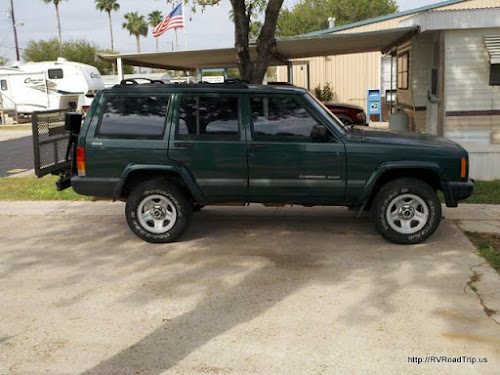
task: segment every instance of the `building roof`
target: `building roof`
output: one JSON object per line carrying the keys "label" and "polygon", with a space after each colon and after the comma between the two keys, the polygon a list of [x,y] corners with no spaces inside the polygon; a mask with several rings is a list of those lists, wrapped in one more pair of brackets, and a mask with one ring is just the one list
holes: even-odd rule
{"label": "building roof", "polygon": [[380,22],[413,14],[428,11],[447,6],[467,1],[469,0],[448,0],[437,3],[408,10],[400,12],[377,17],[353,23],[349,24],[304,34],[306,36],[323,35],[358,27],[363,26],[374,23]]}
{"label": "building roof", "polygon": [[[386,52],[398,44],[407,40],[418,33],[418,26],[411,26],[357,33],[332,34],[313,36],[296,36],[276,39],[276,51],[270,60],[270,65],[285,65],[290,59],[320,56],[326,56],[377,51]],[[104,60],[112,62],[121,57],[123,64],[164,69],[183,70],[189,70],[219,67],[226,67],[237,66],[237,55],[234,48],[221,49],[151,53],[121,54],[117,55],[109,54],[99,54],[98,57]],[[255,44],[250,44],[250,51],[251,57],[255,61],[257,53]]]}

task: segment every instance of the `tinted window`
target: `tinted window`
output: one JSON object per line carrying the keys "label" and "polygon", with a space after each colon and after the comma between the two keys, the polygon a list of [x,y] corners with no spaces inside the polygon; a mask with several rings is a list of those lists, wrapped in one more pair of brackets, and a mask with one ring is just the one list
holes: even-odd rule
{"label": "tinted window", "polygon": [[270,140],[311,141],[311,132],[317,123],[315,119],[311,117],[304,107],[291,96],[285,97],[250,97],[253,126],[253,138],[256,140]]}
{"label": "tinted window", "polygon": [[49,79],[62,79],[63,77],[63,70],[61,69],[49,69],[48,71],[48,75]]}
{"label": "tinted window", "polygon": [[239,132],[238,109],[238,97],[220,97],[188,96],[182,96],[180,102],[178,128],[177,133],[179,138],[191,138],[195,137],[208,138],[233,138],[237,137]]}
{"label": "tinted window", "polygon": [[143,137],[161,137],[164,131],[166,114],[169,101],[169,97],[143,96],[139,97],[127,96],[110,96],[107,101],[104,112],[98,132],[99,135],[114,136]]}
{"label": "tinted window", "polygon": [[1,80],[0,82],[1,86],[1,90],[3,91],[7,91],[8,89],[8,85],[6,80]]}

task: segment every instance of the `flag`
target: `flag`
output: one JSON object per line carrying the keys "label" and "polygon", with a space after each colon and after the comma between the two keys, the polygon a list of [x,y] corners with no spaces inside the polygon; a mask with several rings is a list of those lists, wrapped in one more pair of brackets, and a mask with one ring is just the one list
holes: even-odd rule
{"label": "flag", "polygon": [[168,15],[167,15],[165,19],[153,29],[153,36],[158,37],[170,29],[180,28],[184,27],[184,21],[182,7],[182,3],[181,3]]}

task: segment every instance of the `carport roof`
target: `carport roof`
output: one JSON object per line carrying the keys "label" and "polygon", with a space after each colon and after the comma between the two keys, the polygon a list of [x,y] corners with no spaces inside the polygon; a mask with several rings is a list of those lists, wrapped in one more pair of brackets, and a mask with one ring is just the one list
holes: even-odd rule
{"label": "carport roof", "polygon": [[[285,65],[291,59],[378,51],[387,52],[395,46],[417,34],[420,29],[416,26],[357,33],[331,34],[316,36],[296,36],[276,39],[276,52],[271,60],[271,65]],[[167,52],[153,53],[119,54],[99,54],[98,57],[107,61],[114,61],[120,57],[124,64],[154,68],[180,70],[191,70],[205,68],[217,68],[237,66],[237,56],[234,48],[224,48],[222,49]],[[255,58],[257,54],[256,46],[253,42],[250,46],[251,57]]]}

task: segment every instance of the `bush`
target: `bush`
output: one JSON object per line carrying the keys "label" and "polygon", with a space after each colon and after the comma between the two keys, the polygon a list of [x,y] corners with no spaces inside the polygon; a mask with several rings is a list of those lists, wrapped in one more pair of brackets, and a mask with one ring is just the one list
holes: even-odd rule
{"label": "bush", "polygon": [[315,95],[318,99],[319,100],[323,102],[327,102],[332,100],[334,95],[333,88],[330,82],[327,82],[322,88],[320,84],[314,89],[315,93]]}

